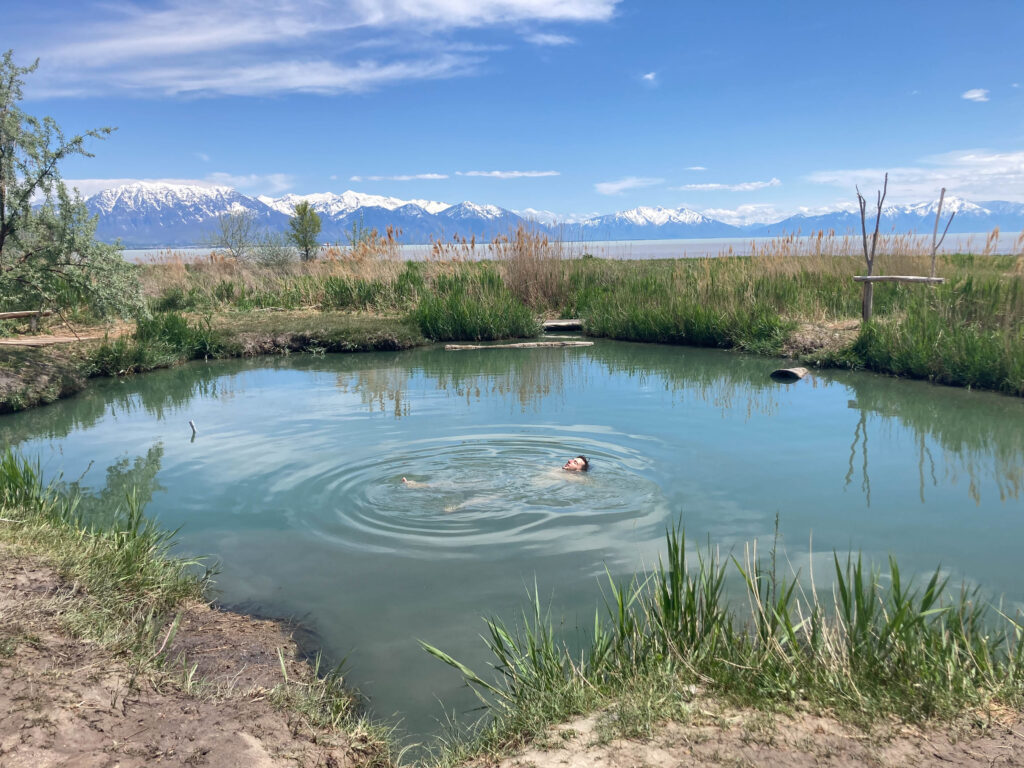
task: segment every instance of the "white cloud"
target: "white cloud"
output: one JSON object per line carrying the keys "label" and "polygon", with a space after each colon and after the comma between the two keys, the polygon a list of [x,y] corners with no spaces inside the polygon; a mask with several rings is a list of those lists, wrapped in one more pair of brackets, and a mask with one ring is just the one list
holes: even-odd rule
{"label": "white cloud", "polygon": [[1021,83],[1015,82],[1011,84],[1012,89],[1013,88],[1019,88]]}
{"label": "white cloud", "polygon": [[654,82],[656,79],[657,73],[653,71],[643,74],[641,77],[642,80],[649,82]]}
{"label": "white cloud", "polygon": [[766,188],[781,186],[781,181],[777,178],[773,178],[768,181],[756,181],[733,184],[715,183],[689,184],[671,188],[672,190],[695,191],[754,191]]}
{"label": "white cloud", "polygon": [[697,165],[695,166],[691,166],[686,168],[686,170],[693,171],[706,171],[707,169],[706,167]]}
{"label": "white cloud", "polygon": [[597,183],[593,186],[598,193],[606,195],[616,195],[628,190],[658,185],[663,183],[664,179],[659,178],[627,177],[619,180]]}
{"label": "white cloud", "polygon": [[885,172],[889,173],[889,199],[895,202],[915,202],[936,198],[939,188],[946,187],[950,194],[973,200],[997,200],[1024,201],[1024,151],[1002,152],[980,149],[955,151],[923,158],[917,166],[887,168],[867,168],[812,172],[806,179],[811,182],[839,187],[853,194],[855,185],[872,190],[881,186]]}
{"label": "white cloud", "polygon": [[[35,79],[33,93],[50,96],[95,93],[115,88],[172,94],[211,92],[240,95],[297,90],[324,93],[364,90],[394,81],[469,74],[491,45],[481,46],[472,40],[451,40],[452,32],[504,26],[514,36],[522,24],[603,22],[612,18],[619,0],[245,0],[165,0],[160,4],[106,3],[94,7],[91,23],[56,22],[45,27],[45,36],[23,46],[30,56],[40,55],[44,66]],[[380,41],[384,52],[371,62],[352,59],[354,47],[368,39]],[[526,38],[537,45],[563,45],[573,41],[566,35],[537,32]],[[420,58],[411,58],[410,38],[419,41]]]}
{"label": "white cloud", "polygon": [[780,207],[770,204],[745,204],[732,208],[709,208],[699,211],[705,215],[720,221],[737,226],[759,223],[773,223],[798,214],[810,216],[834,212],[839,210],[852,211],[857,207],[852,203],[837,203],[832,205],[813,207]]}
{"label": "white cloud", "polygon": [[371,175],[367,176],[355,175],[350,177],[350,181],[356,182],[369,181],[401,181],[424,180],[441,180],[450,178],[448,174],[436,173],[422,173],[420,174],[380,175]]}
{"label": "white cloud", "polygon": [[455,172],[459,176],[496,178],[501,179],[526,178],[533,178],[559,176],[561,172],[555,171],[485,171],[473,170],[475,171]]}
{"label": "white cloud", "polygon": [[199,159],[205,163],[210,162],[210,156],[203,152],[194,152],[195,156]]}
{"label": "white cloud", "polygon": [[532,44],[540,46],[560,46],[572,44],[576,42],[573,38],[564,35],[545,33],[535,33],[524,36],[524,40]]}
{"label": "white cloud", "polygon": [[962,94],[961,98],[968,100],[978,102],[985,102],[989,101],[989,96],[988,98],[989,90],[987,89],[970,89]]}

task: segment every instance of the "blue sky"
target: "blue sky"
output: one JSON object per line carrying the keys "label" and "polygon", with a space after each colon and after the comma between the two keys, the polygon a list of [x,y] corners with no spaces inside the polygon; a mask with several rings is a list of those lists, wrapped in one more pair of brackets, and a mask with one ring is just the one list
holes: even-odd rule
{"label": "blue sky", "polygon": [[1024,201],[1024,2],[706,2],[610,0],[176,0],[145,2],[0,0],[0,49],[13,48],[19,63],[42,60],[27,84],[27,111],[53,116],[69,132],[109,124],[119,129],[108,141],[92,145],[96,158],[67,162],[63,173],[87,194],[116,180],[157,179],[229,184],[250,195],[355,191],[454,202],[465,200],[568,214],[605,213],[641,205],[687,206],[731,221],[770,220],[803,209],[815,210],[853,203],[855,183],[874,191],[887,169],[894,203],[936,198],[941,186],[966,199]]}

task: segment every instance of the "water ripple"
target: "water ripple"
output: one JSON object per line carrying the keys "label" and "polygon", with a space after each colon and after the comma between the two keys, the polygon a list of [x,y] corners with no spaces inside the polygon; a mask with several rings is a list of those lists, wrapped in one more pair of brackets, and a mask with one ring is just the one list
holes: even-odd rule
{"label": "water ripple", "polygon": [[[303,474],[291,476],[290,483],[300,484],[308,505],[291,513],[291,523],[346,549],[425,555],[480,556],[482,547],[525,548],[546,553],[601,549],[612,551],[632,536],[637,527],[662,527],[668,507],[659,486],[645,474],[650,462],[634,443],[644,439],[599,428],[533,426],[515,431],[480,431],[406,442],[391,440],[369,446],[358,461],[335,465],[327,458],[305,468]],[[591,458],[592,472],[571,474],[559,469],[568,457],[582,453]]]}

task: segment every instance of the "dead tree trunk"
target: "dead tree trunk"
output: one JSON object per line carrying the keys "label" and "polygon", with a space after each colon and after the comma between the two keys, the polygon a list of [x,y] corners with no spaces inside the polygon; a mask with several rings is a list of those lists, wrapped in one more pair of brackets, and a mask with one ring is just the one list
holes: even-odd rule
{"label": "dead tree trunk", "polygon": [[[876,205],[877,209],[874,231],[869,248],[866,226],[866,200],[861,194],[857,186],[857,195],[861,217],[862,228],[863,248],[868,276],[872,276],[880,227],[880,223],[884,202],[887,192],[888,173],[884,178],[883,190],[878,192]],[[871,320],[873,308],[873,283],[869,281],[863,283],[862,304],[862,319],[865,323]]]}
{"label": "dead tree trunk", "polygon": [[936,266],[937,252],[945,237],[955,215],[956,211],[951,214],[945,228],[941,238],[936,241],[946,189],[942,188],[940,192],[940,196],[936,214],[933,236],[931,259],[931,269],[930,276],[934,278],[936,271]]}

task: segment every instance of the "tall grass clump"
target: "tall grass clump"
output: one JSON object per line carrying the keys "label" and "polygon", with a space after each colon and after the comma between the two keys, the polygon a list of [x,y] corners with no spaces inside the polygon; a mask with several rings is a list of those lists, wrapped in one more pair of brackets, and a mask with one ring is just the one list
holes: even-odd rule
{"label": "tall grass clump", "polygon": [[106,376],[140,372],[174,365],[184,360],[219,356],[224,351],[225,343],[220,334],[213,330],[209,319],[193,323],[178,313],[166,313],[147,318],[139,318],[134,335],[105,341],[91,353],[89,373],[95,376]]}
{"label": "tall grass clump", "polygon": [[701,274],[688,270],[672,272],[651,270],[623,277],[613,288],[580,282],[585,286],[575,300],[588,334],[626,340],[727,348],[735,347],[765,353],[777,352],[786,339],[792,324],[784,320],[767,300],[744,290],[743,286],[703,279]]}
{"label": "tall grass clump", "polygon": [[431,292],[422,296],[412,315],[424,335],[435,340],[487,340],[536,336],[542,328],[531,310],[513,296],[497,272],[485,265],[471,269],[464,269],[448,274],[441,274],[435,278]]}
{"label": "tall grass clump", "polygon": [[53,564],[66,581],[76,584],[85,597],[79,607],[64,614],[65,625],[78,636],[96,640],[139,661],[152,661],[158,634],[171,620],[177,608],[188,600],[202,598],[210,572],[197,569],[198,561],[171,556],[174,532],[164,531],[144,516],[135,495],[129,494],[104,527],[94,527],[78,515],[76,496],[65,494],[57,483],[44,483],[38,461],[31,462],[7,448],[0,458],[0,511],[5,519],[5,539],[41,555]]}
{"label": "tall grass clump", "polygon": [[[471,734],[472,742],[448,744],[449,756],[504,752],[540,735],[553,723],[601,709],[618,735],[635,735],[670,717],[685,716],[688,702],[697,694],[715,695],[737,705],[772,709],[799,703],[865,722],[894,716],[912,722],[952,717],[967,709],[996,702],[1018,707],[1024,698],[1023,625],[987,605],[977,590],[951,590],[938,569],[921,584],[906,579],[892,557],[885,571],[867,567],[860,557],[833,555],[833,587],[827,596],[776,569],[774,549],[767,563],[758,557],[756,543],[741,558],[722,558],[712,546],[691,553],[684,535],[674,528],[666,536],[666,555],[654,572],[620,585],[610,579],[606,607],[595,614],[593,629],[566,640],[543,612],[536,589],[522,623],[514,629],[497,619],[487,620],[487,641],[498,676],[488,680],[433,646],[423,645],[428,652],[457,669],[480,696],[493,716]],[[639,717],[634,704],[646,702]]]}
{"label": "tall grass clump", "polygon": [[489,253],[497,263],[504,283],[512,294],[524,304],[539,312],[559,310],[566,304],[569,294],[567,271],[568,246],[564,243],[525,225],[521,224],[508,235],[495,238],[490,244]]}
{"label": "tall grass clump", "polygon": [[850,359],[869,369],[952,385],[984,388],[1024,397],[1024,281],[967,278],[949,284],[916,292],[905,301],[902,316],[878,320],[865,326],[850,351]]}

